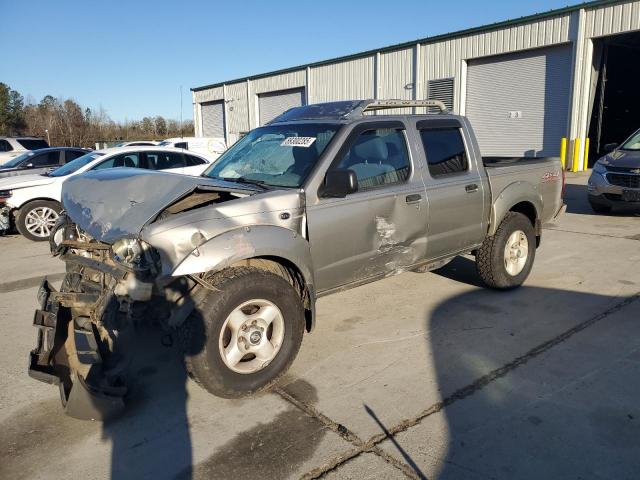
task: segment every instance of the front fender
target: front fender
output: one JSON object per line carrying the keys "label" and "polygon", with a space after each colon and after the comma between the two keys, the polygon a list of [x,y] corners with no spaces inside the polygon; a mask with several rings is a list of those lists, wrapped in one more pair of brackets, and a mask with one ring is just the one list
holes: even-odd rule
{"label": "front fender", "polygon": [[175,268],[171,275],[178,276],[219,271],[230,266],[239,261],[259,257],[271,257],[275,259],[283,259],[294,265],[302,275],[309,294],[311,315],[311,326],[315,325],[315,301],[316,297],[315,286],[310,249],[308,241],[300,235],[293,231],[282,227],[269,225],[242,226],[212,238],[196,248]]}
{"label": "front fender", "polygon": [[530,183],[521,181],[517,181],[508,185],[499,195],[492,204],[490,225],[489,230],[489,235],[494,235],[498,227],[505,216],[511,209],[514,206],[519,203],[526,202],[532,204],[535,209],[537,219],[542,211],[543,207],[543,203],[541,193]]}

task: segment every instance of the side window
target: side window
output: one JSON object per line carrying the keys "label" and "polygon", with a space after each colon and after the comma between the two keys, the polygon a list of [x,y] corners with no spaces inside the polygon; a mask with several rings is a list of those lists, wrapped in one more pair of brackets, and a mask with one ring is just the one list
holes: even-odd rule
{"label": "side window", "polygon": [[131,153],[118,155],[104,161],[92,169],[95,170],[106,169],[110,168],[125,167],[136,168],[140,166],[140,154],[137,152],[133,152]]}
{"label": "side window", "polygon": [[206,163],[203,159],[190,155],[184,155],[186,162],[186,166],[190,167],[191,166],[201,165]]}
{"label": "side window", "polygon": [[148,168],[154,170],[161,170],[184,167],[184,160],[182,154],[174,152],[148,152],[147,155]]}
{"label": "side window", "polygon": [[0,152],[5,152],[12,151],[13,149],[9,142],[5,140],[0,140]]}
{"label": "side window", "polygon": [[87,152],[82,151],[78,151],[66,150],[65,153],[65,163],[67,163],[86,154]]}
{"label": "side window", "polygon": [[338,169],[352,169],[356,174],[360,191],[387,185],[402,183],[408,179],[410,171],[410,163],[403,131],[399,129],[375,129],[361,133],[337,166]]}
{"label": "side window", "polygon": [[32,164],[34,168],[41,167],[59,165],[60,151],[50,151],[52,152],[43,153],[32,157],[25,163]]}
{"label": "side window", "polygon": [[468,160],[460,130],[457,128],[447,128],[445,129],[429,129],[421,130],[420,133],[427,160],[429,172],[434,177],[439,177],[464,172],[468,170]]}

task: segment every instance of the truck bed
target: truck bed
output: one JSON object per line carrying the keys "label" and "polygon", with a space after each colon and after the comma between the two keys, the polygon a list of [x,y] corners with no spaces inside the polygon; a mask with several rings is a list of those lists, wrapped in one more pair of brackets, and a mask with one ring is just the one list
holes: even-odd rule
{"label": "truck bed", "polygon": [[542,210],[539,214],[542,223],[550,221],[562,206],[561,192],[563,187],[563,179],[561,162],[558,157],[517,157],[513,158],[497,157],[483,157],[483,162],[485,166],[492,194],[492,198],[496,199],[509,187],[513,184],[518,184],[521,191],[528,190],[541,198]]}

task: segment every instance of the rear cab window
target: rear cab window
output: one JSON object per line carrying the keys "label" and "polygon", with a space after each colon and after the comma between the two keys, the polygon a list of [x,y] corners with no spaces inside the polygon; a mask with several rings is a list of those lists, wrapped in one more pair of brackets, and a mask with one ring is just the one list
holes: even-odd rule
{"label": "rear cab window", "polygon": [[461,130],[461,125],[455,121],[435,122],[418,122],[418,129],[422,145],[424,150],[428,168],[430,175],[435,178],[441,178],[446,176],[465,173],[469,170],[469,162],[467,153]]}

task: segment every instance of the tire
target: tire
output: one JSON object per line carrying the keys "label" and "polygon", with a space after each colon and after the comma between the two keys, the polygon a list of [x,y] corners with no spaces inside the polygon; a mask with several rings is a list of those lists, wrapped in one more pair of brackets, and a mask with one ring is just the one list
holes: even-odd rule
{"label": "tire", "polygon": [[612,211],[612,207],[608,205],[605,205],[589,201],[590,206],[592,210],[596,213],[601,214],[606,214],[611,212]]}
{"label": "tire", "polygon": [[[49,240],[49,236],[57,220],[62,209],[61,205],[55,201],[43,200],[36,200],[21,207],[16,219],[16,227],[19,233],[28,239],[34,241],[45,241]],[[33,223],[38,221],[38,219],[42,219],[45,223],[39,224]]]}
{"label": "tire", "polygon": [[[476,259],[476,269],[483,282],[490,288],[505,290],[519,287],[527,278],[531,270],[535,258],[536,244],[535,232],[530,220],[523,214],[516,212],[509,212],[501,222],[495,234],[486,238],[477,252]],[[513,238],[517,239],[517,246],[507,252],[507,245]],[[525,252],[526,256],[523,261]]]}
{"label": "tire", "polygon": [[[305,326],[304,308],[299,294],[287,280],[274,273],[253,266],[229,268],[215,274],[206,280],[218,290],[208,292],[205,298],[197,304],[194,310],[179,329],[177,337],[184,350],[187,371],[193,379],[209,392],[217,396],[227,398],[237,398],[249,395],[268,389],[287,371],[299,351]],[[274,357],[263,363],[259,357],[248,351],[236,365],[232,367],[234,355],[225,356],[225,352],[233,345],[232,320],[238,318],[243,321],[242,325],[246,327],[254,310],[259,319],[263,312],[280,312],[270,327],[266,327],[258,345],[249,344],[256,339],[253,328],[260,328],[264,323],[249,327],[246,332],[236,329],[240,336],[245,336],[244,342],[236,342],[239,350],[246,347],[258,349],[265,342],[269,342],[275,350]],[[241,305],[247,306],[239,312]],[[250,368],[259,368],[253,372]],[[263,359],[264,351],[260,350]]]}

